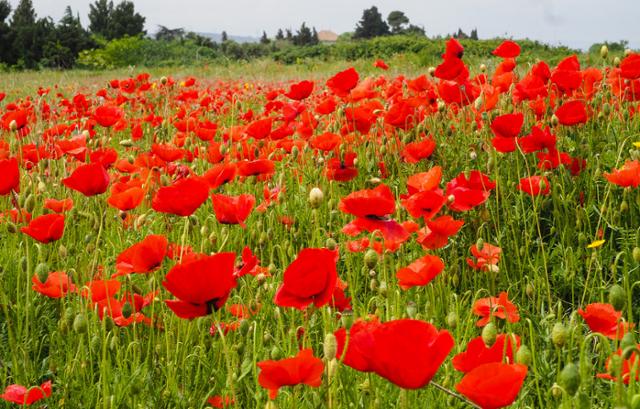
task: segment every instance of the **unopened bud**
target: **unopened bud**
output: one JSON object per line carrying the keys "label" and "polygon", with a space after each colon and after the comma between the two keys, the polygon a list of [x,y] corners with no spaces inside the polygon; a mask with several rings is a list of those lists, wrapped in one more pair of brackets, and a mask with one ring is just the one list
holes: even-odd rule
{"label": "unopened bud", "polygon": [[497,336],[497,329],[494,323],[493,322],[489,322],[482,330],[481,336],[484,343],[487,348],[490,348],[495,343]]}
{"label": "unopened bud", "polygon": [[309,194],[309,203],[312,208],[318,208],[321,204],[324,198],[324,194],[323,194],[322,190],[317,187],[313,187],[315,188],[312,188]]}

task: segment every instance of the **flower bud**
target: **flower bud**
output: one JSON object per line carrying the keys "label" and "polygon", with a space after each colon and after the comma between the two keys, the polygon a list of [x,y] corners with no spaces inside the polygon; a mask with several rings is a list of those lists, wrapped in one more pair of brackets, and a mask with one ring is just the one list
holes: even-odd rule
{"label": "flower bud", "polygon": [[14,132],[17,131],[18,127],[16,120],[11,120],[9,124],[9,127],[10,131]]}
{"label": "flower bud", "polygon": [[351,326],[352,326],[354,321],[353,312],[350,310],[346,310],[341,313],[341,319],[342,325],[347,331],[350,330]]}
{"label": "flower bud", "polygon": [[435,74],[436,68],[432,66],[431,65],[428,69],[428,74],[433,77]]}
{"label": "flower bud", "polygon": [[407,314],[409,318],[414,319],[416,315],[417,311],[417,306],[415,302],[411,301],[410,300],[407,304],[406,309]]}
{"label": "flower bud", "polygon": [[635,348],[636,346],[635,338],[633,332],[627,332],[622,338],[620,344],[620,349],[624,350],[628,348]]}
{"label": "flower bud", "polygon": [[449,328],[454,329],[457,327],[458,322],[458,318],[457,314],[453,311],[451,311],[447,316],[446,321]]}
{"label": "flower bud", "polygon": [[609,303],[613,306],[616,311],[621,311],[624,307],[626,303],[626,295],[625,291],[621,286],[616,284],[611,287],[609,291]]}
{"label": "flower bud", "polygon": [[336,246],[337,248],[337,243],[335,239],[331,238],[328,238],[325,243],[325,246],[330,250],[335,250]]}
{"label": "flower bud", "polygon": [[634,249],[632,251],[632,257],[635,262],[640,263],[640,247],[634,247]]}
{"label": "flower bud", "polygon": [[81,334],[87,332],[88,327],[88,323],[86,317],[81,313],[80,313],[75,316],[73,323],[73,328],[76,333]]}
{"label": "flower bud", "polygon": [[515,360],[516,363],[521,364],[528,366],[531,364],[532,360],[532,354],[529,348],[525,345],[521,345],[518,349],[516,353]]}
{"label": "flower bud", "polygon": [[313,187],[315,188],[312,188],[309,194],[309,203],[312,208],[318,208],[322,202],[324,198],[324,194],[323,194],[322,190],[317,187]]}
{"label": "flower bud", "polygon": [[49,271],[48,265],[45,263],[39,263],[36,267],[35,272],[40,282],[43,283],[47,280]]}
{"label": "flower bud", "polygon": [[489,348],[495,343],[497,336],[497,329],[494,323],[493,322],[489,322],[482,330],[481,336],[484,343],[487,348]]}
{"label": "flower bud", "polygon": [[330,361],[336,359],[337,349],[337,339],[333,333],[328,333],[325,335],[323,349],[324,347],[324,356],[326,360]]}
{"label": "flower bud", "polygon": [[558,380],[560,385],[570,396],[574,396],[579,388],[581,382],[580,375],[578,369],[574,363],[568,363],[563,369],[560,373]]}
{"label": "flower bud", "polygon": [[372,249],[369,249],[365,254],[364,258],[365,264],[369,269],[373,269],[376,265],[378,261],[378,255],[376,251]]}
{"label": "flower bud", "polygon": [[126,319],[130,318],[133,312],[133,308],[130,302],[129,303],[128,301],[123,304],[121,312],[122,312],[122,316]]}
{"label": "flower bud", "polygon": [[553,327],[551,333],[551,339],[553,343],[556,347],[561,347],[565,345],[568,336],[568,332],[565,326],[561,322],[557,322]]}
{"label": "flower bud", "polygon": [[609,53],[609,49],[608,49],[607,45],[602,45],[600,49],[600,55],[602,59],[606,59],[607,58]]}

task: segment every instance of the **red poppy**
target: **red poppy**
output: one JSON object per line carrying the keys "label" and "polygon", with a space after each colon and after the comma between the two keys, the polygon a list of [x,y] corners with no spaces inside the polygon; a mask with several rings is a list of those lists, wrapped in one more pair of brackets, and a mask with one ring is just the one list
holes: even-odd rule
{"label": "red poppy", "polygon": [[104,193],[108,188],[110,180],[109,176],[102,164],[98,163],[92,163],[79,166],[70,176],[62,180],[62,183],[69,188],[77,191],[86,196],[92,196]]}
{"label": "red poppy", "polygon": [[233,397],[229,396],[224,396],[216,395],[209,398],[208,397],[207,403],[213,407],[214,408],[220,409],[233,406],[235,403]]}
{"label": "red poppy", "polygon": [[586,108],[583,101],[576,100],[565,103],[556,110],[555,114],[558,119],[560,124],[567,126],[572,126],[578,124],[586,123],[588,118]]}
{"label": "red poppy", "polygon": [[177,181],[172,185],[163,187],[158,190],[152,201],[152,208],[158,212],[174,214],[180,216],[190,216],[207,200],[209,191],[209,185],[203,178],[197,177],[187,177]]}
{"label": "red poppy", "polygon": [[475,324],[479,327],[485,326],[491,319],[493,317],[504,319],[511,323],[519,322],[520,318],[517,307],[508,300],[508,296],[506,292],[501,292],[498,298],[494,297],[490,297],[479,299],[474,303],[472,310],[473,314],[480,316],[482,318]]}
{"label": "red poppy", "polygon": [[497,271],[497,264],[499,263],[502,250],[501,248],[485,242],[480,249],[475,244],[471,246],[470,250],[475,259],[467,258],[467,264],[476,270],[491,271]]}
{"label": "red poppy", "polygon": [[518,190],[522,191],[532,196],[537,196],[541,195],[545,196],[549,194],[550,190],[550,184],[548,179],[544,176],[533,176],[529,177],[520,179],[519,185],[517,186]]}
{"label": "red poppy", "polygon": [[455,80],[459,78],[465,79],[468,78],[469,73],[467,67],[461,59],[454,57],[445,57],[442,63],[437,66],[434,72],[434,76],[443,80]]}
{"label": "red poppy", "polygon": [[312,81],[304,80],[300,82],[291,85],[289,91],[283,95],[287,97],[294,100],[303,100],[310,96],[313,91],[314,87],[314,83]]}
{"label": "red poppy", "polygon": [[166,237],[162,235],[149,235],[149,236],[120,253],[116,260],[116,272],[113,277],[134,273],[149,273],[159,268],[168,251],[168,241]]}
{"label": "red poppy", "polygon": [[446,200],[443,195],[441,189],[436,190],[416,192],[407,198],[400,200],[402,204],[412,217],[417,218],[422,217],[426,220],[430,219],[437,214],[444,205]]}
{"label": "red poppy", "polygon": [[593,303],[586,306],[585,309],[578,309],[578,313],[582,316],[592,332],[598,332],[613,340],[621,339],[628,330],[629,332],[630,324],[622,321],[622,313],[615,310],[611,304],[601,303]]}
{"label": "red poppy", "polygon": [[277,396],[280,388],[284,386],[292,386],[300,384],[305,384],[312,387],[319,387],[322,383],[322,375],[324,371],[324,364],[321,359],[314,357],[312,349],[304,349],[299,351],[295,357],[283,359],[277,361],[269,360],[258,362],[257,365],[260,369],[260,373],[258,377],[259,384],[264,388],[269,390],[269,398],[274,400]]}
{"label": "red poppy", "polygon": [[527,366],[519,364],[507,364],[494,362],[481,365],[466,374],[456,386],[456,390],[483,409],[497,409],[511,405],[517,397],[527,375]]}
{"label": "red poppy", "polygon": [[347,96],[352,89],[355,88],[358,83],[359,79],[359,75],[355,69],[352,67],[344,71],[338,73],[328,80],[326,84],[332,92],[338,96],[343,97]]}
{"label": "red poppy", "polygon": [[168,272],[162,284],[169,292],[179,299],[177,300],[165,300],[166,305],[179,317],[189,319],[210,314],[214,310],[218,310],[224,305],[232,289],[236,287],[236,280],[234,275],[235,253],[220,253],[210,256],[203,256],[196,259],[178,264]]}
{"label": "red poppy", "polygon": [[16,158],[8,158],[10,159],[0,160],[0,174],[3,176],[0,179],[0,196],[9,195],[12,191],[19,192],[20,184],[20,174],[19,169],[18,162]]}
{"label": "red poppy", "polygon": [[32,282],[33,284],[32,289],[37,292],[51,298],[62,298],[69,292],[75,292],[76,288],[67,274],[63,272],[50,272],[48,275],[44,283],[40,281],[37,273],[32,278]]}
{"label": "red poppy", "polygon": [[343,227],[342,232],[347,235],[354,237],[364,232],[372,233],[379,232],[384,240],[384,248],[390,251],[395,251],[411,236],[405,226],[392,219],[373,217],[358,217]]}
{"label": "red poppy", "polygon": [[516,138],[521,131],[524,120],[524,115],[521,113],[515,113],[498,116],[492,121],[491,126],[492,131],[495,136],[492,140],[492,143],[498,152],[506,153],[515,151],[516,147]]}
{"label": "red poppy", "polygon": [[61,213],[72,210],[74,204],[73,199],[70,198],[66,199],[59,200],[53,199],[45,199],[44,204],[44,208],[52,211],[57,213]]}
{"label": "red poppy", "polygon": [[221,194],[213,194],[212,197],[213,206],[216,217],[219,223],[226,224],[240,224],[243,228],[246,227],[245,221],[249,216],[255,204],[256,200],[252,194],[244,194],[237,196],[229,196]]}
{"label": "red poppy", "polygon": [[460,59],[463,58],[464,48],[458,40],[454,38],[450,38],[447,42],[445,46],[445,53],[442,58],[453,57]]}
{"label": "red poppy", "polygon": [[43,215],[31,220],[28,226],[20,228],[22,232],[30,236],[41,243],[49,243],[58,240],[62,237],[64,230],[65,216],[61,214],[46,214],[48,215]]}
{"label": "red poppy", "polygon": [[116,106],[110,105],[104,105],[97,108],[93,116],[97,123],[104,127],[110,127],[114,125],[121,119],[124,117],[124,111],[120,108]]}
{"label": "red poppy", "polygon": [[446,194],[453,197],[453,201],[448,205],[452,210],[460,212],[469,210],[483,203],[489,198],[491,190],[495,188],[496,184],[486,175],[476,170],[470,172],[468,179],[463,172],[454,179],[446,184]]}
{"label": "red poppy", "polygon": [[521,52],[520,46],[516,43],[510,40],[504,40],[497,48],[492,51],[493,55],[503,58],[514,58],[520,55],[520,50]]}
{"label": "red poppy", "polygon": [[454,345],[454,339],[447,330],[439,330],[427,322],[409,319],[401,319],[381,324],[375,322],[354,324],[350,330],[348,343],[346,339],[346,331],[342,328],[335,333],[338,343],[338,357],[345,353],[344,363],[359,371],[373,372],[395,384],[406,389],[420,389],[429,383],[444,361]]}
{"label": "red poppy", "polygon": [[110,197],[106,200],[109,205],[122,211],[128,211],[137,208],[142,202],[146,194],[145,190],[139,186],[126,183],[115,183],[112,187]]}
{"label": "red poppy", "polygon": [[428,284],[444,270],[444,263],[441,258],[433,255],[425,255],[403,268],[397,271],[396,276],[398,280],[398,284],[403,290],[407,290],[412,287],[417,286],[424,286]]}
{"label": "red poppy", "polygon": [[627,161],[621,169],[615,169],[610,173],[605,172],[604,176],[609,182],[622,187],[638,187],[640,184],[640,161],[636,160],[632,161]]}
{"label": "red poppy", "polygon": [[336,158],[330,158],[326,164],[325,174],[328,180],[333,180],[341,182],[346,182],[351,180],[358,176],[358,170],[355,164],[356,154],[351,152],[344,155],[344,159]]}
{"label": "red poppy", "polygon": [[296,259],[286,268],[283,277],[283,283],[276,292],[274,299],[276,305],[296,308],[302,310],[312,303],[317,307],[322,307],[330,302],[337,282],[337,273],[336,264],[338,257],[338,252],[326,249],[307,248],[300,251]]}
{"label": "red poppy", "polygon": [[406,163],[414,164],[420,162],[421,160],[429,158],[433,153],[436,147],[436,143],[430,136],[421,141],[406,144],[402,151],[400,153],[401,156]]}
{"label": "red poppy", "polygon": [[215,165],[210,169],[201,176],[209,183],[209,189],[215,189],[221,186],[234,180],[236,176],[237,169],[235,163],[221,163]]}
{"label": "red poppy", "polygon": [[[640,371],[638,371],[638,355],[636,351],[631,352],[631,354],[626,360],[623,356],[623,349],[619,349],[607,359],[605,365],[607,372],[597,374],[596,377],[603,379],[615,381],[619,380],[617,370],[613,365],[614,356],[618,360],[622,362],[620,373],[621,380],[628,385],[632,377],[632,370],[635,375],[635,382],[640,378]],[[640,348],[640,345],[636,345],[636,348]]]}
{"label": "red poppy", "polygon": [[21,405],[30,405],[42,399],[50,397],[52,392],[52,381],[47,381],[39,386],[36,386],[28,388],[24,386],[15,384],[7,386],[0,398],[6,401]]}
{"label": "red poppy", "polygon": [[258,159],[253,161],[245,160],[237,163],[238,174],[245,177],[252,176],[268,176],[272,175],[275,171],[275,165],[272,160],[266,159]]}
{"label": "red poppy", "polygon": [[489,347],[487,347],[482,337],[477,337],[468,342],[466,351],[459,353],[453,357],[452,362],[455,369],[462,372],[468,372],[483,364],[495,362],[500,362],[513,363],[514,357],[514,352],[520,345],[520,338],[516,335],[501,334],[496,337],[495,342]]}
{"label": "red poppy", "polygon": [[114,297],[116,293],[120,290],[121,286],[121,282],[111,279],[113,280],[93,280],[86,284],[82,290],[81,295],[86,298],[90,298],[93,303],[96,303],[100,301]]}
{"label": "red poppy", "polygon": [[417,192],[424,191],[430,191],[436,189],[439,185],[441,181],[442,172],[442,168],[439,166],[435,166],[427,172],[423,172],[412,175],[408,177],[407,182],[407,186],[409,194],[411,195]]}
{"label": "red poppy", "polygon": [[374,67],[379,68],[383,70],[388,70],[389,68],[389,67],[384,60],[380,59],[377,59],[374,63]]}
{"label": "red poppy", "polygon": [[29,128],[27,127],[28,121],[29,112],[25,109],[18,109],[9,111],[4,114],[1,119],[2,124],[2,128],[8,131],[12,131],[12,124],[16,126],[16,128],[14,128],[19,136],[26,136],[29,132]]}
{"label": "red poppy", "polygon": [[272,118],[266,118],[264,119],[257,120],[248,125],[245,129],[246,134],[250,137],[259,140],[267,138],[270,134],[272,130],[272,126],[273,122]]}
{"label": "red poppy", "polygon": [[624,78],[630,80],[635,80],[640,78],[640,54],[636,53],[632,53],[623,59],[620,64],[620,75]]}
{"label": "red poppy", "polygon": [[310,143],[313,148],[327,152],[334,150],[342,142],[342,138],[338,135],[330,132],[327,132],[316,136],[311,139]]}
{"label": "red poppy", "polygon": [[390,188],[384,184],[380,184],[375,189],[367,189],[354,192],[340,200],[339,209],[344,212],[359,217],[382,217],[391,214],[395,211],[395,200]]}
{"label": "red poppy", "polygon": [[418,231],[418,236],[417,240],[424,248],[431,249],[436,249],[444,247],[447,243],[450,236],[457,234],[458,232],[464,224],[464,220],[454,220],[450,215],[445,215],[433,220],[426,221],[426,227]]}

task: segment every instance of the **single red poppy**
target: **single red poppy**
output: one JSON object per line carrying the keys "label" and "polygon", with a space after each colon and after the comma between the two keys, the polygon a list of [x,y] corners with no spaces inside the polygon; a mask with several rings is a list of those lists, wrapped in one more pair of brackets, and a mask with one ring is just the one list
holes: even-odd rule
{"label": "single red poppy", "polygon": [[300,82],[291,85],[289,91],[283,95],[293,100],[303,100],[310,96],[313,91],[314,87],[314,83],[312,81],[304,80]]}
{"label": "single red poppy", "polygon": [[379,68],[386,71],[387,69],[388,71],[389,67],[385,61],[381,59],[377,59],[374,63],[374,67]]}
{"label": "single red poppy", "polygon": [[69,198],[60,200],[54,199],[45,199],[44,204],[44,208],[52,211],[57,213],[61,213],[72,210],[74,204],[73,199]]}
{"label": "single red poppy", "polygon": [[456,390],[483,409],[497,409],[511,405],[517,397],[527,375],[527,366],[519,364],[508,364],[497,362],[480,365],[467,373],[456,386]]}
{"label": "single red poppy", "polygon": [[268,138],[272,130],[273,118],[266,118],[264,119],[257,120],[248,125],[245,129],[246,134],[251,137],[257,140]]}
{"label": "single red poppy", "polygon": [[624,78],[630,80],[635,80],[640,78],[640,54],[636,53],[632,53],[623,59],[620,64],[620,75]]}
{"label": "single red poppy", "polygon": [[104,193],[108,188],[110,180],[109,176],[102,164],[97,163],[88,164],[82,165],[75,169],[70,176],[62,180],[62,183],[69,188],[77,191],[86,196],[92,196]]}
{"label": "single red poppy", "polygon": [[615,169],[610,173],[605,172],[604,176],[609,182],[622,187],[632,187],[637,188],[640,184],[640,161],[636,160],[626,162],[621,169]]}
{"label": "single red poppy", "polygon": [[144,239],[128,248],[119,254],[116,260],[116,268],[117,272],[111,277],[114,277],[134,273],[149,273],[159,268],[167,253],[168,249],[168,241],[166,237],[162,235],[149,235]]}
{"label": "single red poppy", "polygon": [[0,398],[6,401],[21,405],[30,405],[38,401],[51,396],[52,390],[52,382],[49,380],[38,386],[28,388],[24,386],[15,384],[7,386]]}
{"label": "single red poppy", "polygon": [[10,158],[8,159],[0,160],[0,174],[3,176],[0,179],[0,196],[4,196],[10,194],[12,191],[19,192],[20,184],[20,174],[18,162],[16,158]]}
{"label": "single red poppy", "polygon": [[36,240],[44,244],[59,240],[63,236],[65,221],[65,216],[61,214],[46,214],[48,215],[43,215],[31,220],[27,226],[20,228],[22,232],[30,236]]}
{"label": "single red poppy", "polygon": [[145,190],[139,186],[126,183],[115,183],[112,187],[110,197],[106,200],[109,205],[122,211],[128,211],[137,208],[142,202],[146,194]]}
{"label": "single red poppy", "polygon": [[463,172],[451,181],[447,183],[446,192],[447,196],[452,196],[453,200],[449,205],[452,210],[460,212],[469,210],[484,203],[489,198],[491,190],[495,188],[496,184],[486,175],[477,170],[470,171],[468,179]]}
{"label": "single red poppy", "polygon": [[95,109],[93,117],[97,122],[99,124],[104,127],[110,127],[114,125],[121,119],[124,117],[124,111],[120,108],[116,106],[110,105],[103,105]]}
{"label": "single red poppy", "polygon": [[383,184],[379,184],[375,189],[366,189],[354,192],[341,199],[339,209],[344,212],[361,218],[368,217],[382,217],[391,214],[395,212],[395,199],[389,187]]}
{"label": "single red poppy", "polygon": [[236,287],[236,280],[234,275],[235,253],[220,253],[210,256],[203,256],[197,259],[177,264],[167,273],[162,285],[179,300],[165,300],[166,305],[180,318],[191,319],[209,314],[214,310],[220,309],[226,301],[232,289]]}
{"label": "single red poppy", "polygon": [[214,408],[220,409],[228,407],[231,407],[235,405],[235,401],[232,396],[224,396],[216,395],[207,399],[207,403],[213,407]]}
{"label": "single red poppy", "polygon": [[243,228],[246,227],[245,221],[249,216],[255,204],[256,200],[252,194],[242,194],[238,196],[231,196],[220,194],[213,194],[212,197],[213,206],[216,217],[219,223],[226,224],[240,224]]}
{"label": "single red poppy", "polygon": [[586,306],[585,309],[578,309],[578,314],[580,314],[587,324],[592,332],[600,333],[613,340],[621,339],[630,328],[630,324],[622,321],[622,313],[615,310],[611,304],[601,303],[593,303]]}
{"label": "single red poppy", "polygon": [[508,300],[508,296],[506,292],[501,292],[499,297],[490,297],[479,299],[474,303],[472,310],[473,314],[480,316],[482,318],[475,324],[479,327],[485,326],[491,319],[493,317],[504,319],[511,323],[519,322],[520,318],[517,307]]}
{"label": "single red poppy", "polygon": [[439,166],[435,166],[426,172],[423,172],[412,175],[407,178],[407,183],[408,193],[411,195],[418,192],[423,191],[430,191],[436,189],[440,185],[442,174],[442,168]]}
{"label": "single red poppy", "polygon": [[359,75],[355,69],[352,67],[348,69],[338,73],[329,79],[326,84],[331,91],[338,96],[342,97],[346,97],[353,88],[355,88],[358,83],[359,79]]}
{"label": "single red poppy", "polygon": [[120,282],[114,279],[108,280],[93,280],[86,284],[84,288],[82,288],[81,295],[86,298],[90,298],[93,303],[96,303],[100,301],[114,297],[116,293],[120,290],[121,286]]}
{"label": "single red poppy", "polygon": [[312,303],[318,308],[330,303],[338,279],[336,265],[338,257],[337,251],[319,248],[306,248],[301,251],[296,258],[286,269],[283,276],[283,282],[275,294],[274,301],[276,305],[296,308],[302,310]]}
{"label": "single red poppy", "polygon": [[69,292],[75,292],[76,288],[67,274],[63,272],[52,272],[48,274],[45,282],[41,282],[37,273],[32,278],[32,282],[33,284],[32,289],[37,292],[51,298],[62,298]]}
{"label": "single red poppy", "polygon": [[423,217],[426,220],[433,218],[440,210],[444,205],[446,200],[441,190],[436,190],[416,192],[407,198],[400,200],[402,204],[412,217],[417,218]]}
{"label": "single red poppy", "polygon": [[163,213],[168,213],[180,216],[190,216],[207,200],[209,191],[209,184],[202,178],[193,176],[181,179],[169,186],[161,187],[155,195],[152,201],[152,207],[155,211]]}
{"label": "single red poppy", "polygon": [[321,359],[314,357],[312,349],[304,349],[299,351],[295,357],[283,359],[277,361],[269,360],[258,362],[257,365],[260,369],[260,373],[258,376],[258,381],[261,386],[269,391],[269,398],[274,400],[277,396],[280,388],[284,386],[292,386],[300,384],[305,384],[312,387],[319,387],[322,383],[322,375],[324,371],[324,364]]}
{"label": "single red poppy", "polygon": [[541,195],[545,196],[550,193],[550,184],[548,179],[544,176],[536,176],[538,175],[520,179],[519,185],[517,186],[518,190],[522,191],[532,196],[537,196]]}
{"label": "single red poppy", "polygon": [[[607,358],[605,365],[607,372],[605,373],[600,373],[596,375],[597,378],[615,381],[621,380],[628,385],[631,379],[635,378],[636,382],[640,377],[640,371],[638,371],[638,355],[636,351],[631,352],[630,356],[626,360],[623,356],[624,351],[622,349],[618,349],[617,351]],[[614,368],[614,362],[622,362],[619,374],[620,378],[618,378],[618,363]],[[640,345],[636,345],[636,348],[640,348]]]}
{"label": "single red poppy", "polygon": [[453,357],[452,362],[455,369],[462,372],[468,372],[483,364],[495,362],[500,362],[513,363],[514,359],[514,353],[520,345],[520,338],[516,335],[501,334],[496,337],[495,343],[488,348],[481,336],[473,339],[467,344],[466,351],[459,353]]}
{"label": "single red poppy", "polygon": [[467,258],[467,264],[476,270],[491,271],[497,271],[497,265],[500,260],[502,250],[500,247],[487,243],[483,243],[482,247],[479,249],[475,243],[471,246],[470,250],[475,259]]}
{"label": "single red poppy", "polygon": [[579,100],[574,100],[561,105],[555,112],[555,114],[558,119],[560,124],[567,126],[572,126],[574,125],[586,123],[588,118],[586,108],[584,102]]}
{"label": "single red poppy", "polygon": [[428,284],[444,270],[444,263],[442,259],[433,255],[425,255],[403,268],[397,271],[396,276],[398,280],[398,284],[403,290],[407,290],[415,286],[424,286]]}
{"label": "single red poppy", "polygon": [[401,156],[406,163],[414,164],[420,162],[421,160],[429,158],[433,153],[436,147],[436,143],[430,136],[421,141],[406,144],[400,153]]}
{"label": "single red poppy", "polygon": [[492,51],[493,55],[503,58],[514,58],[520,55],[520,50],[521,52],[520,46],[516,43],[510,40],[504,40],[497,48]]}
{"label": "single red poppy", "polygon": [[433,220],[426,221],[426,227],[418,231],[418,236],[417,240],[424,248],[431,249],[436,249],[444,247],[448,243],[449,237],[458,233],[458,232],[464,224],[464,220],[454,220],[450,215],[445,215]]}
{"label": "single red poppy", "polygon": [[221,186],[234,180],[236,176],[237,169],[235,163],[220,163],[215,165],[210,169],[204,173],[202,177],[209,183],[209,188],[213,190]]}

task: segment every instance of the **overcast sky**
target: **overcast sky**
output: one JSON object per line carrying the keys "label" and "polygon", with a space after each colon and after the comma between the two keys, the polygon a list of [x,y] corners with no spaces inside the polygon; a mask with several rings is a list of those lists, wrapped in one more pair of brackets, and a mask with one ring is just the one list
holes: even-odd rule
{"label": "overcast sky", "polygon": [[[327,29],[340,33],[353,30],[364,9],[376,4],[385,18],[391,10],[403,10],[413,23],[424,27],[428,35],[444,35],[454,32],[460,27],[467,33],[476,27],[481,38],[500,36],[537,39],[552,44],[562,44],[585,49],[593,43],[605,40],[611,41],[628,40],[632,48],[640,48],[640,0],[363,0],[134,0],[137,10],[146,17],[147,32],[154,33],[159,23],[171,28],[182,27],[192,31],[218,33],[225,30],[231,35],[242,35],[259,37],[263,29],[272,37],[279,28],[298,28],[303,21],[319,30]],[[52,16],[56,21],[60,18],[67,4],[80,14],[86,26],[90,0],[32,0],[38,16]],[[20,0],[9,0],[14,7]]]}

